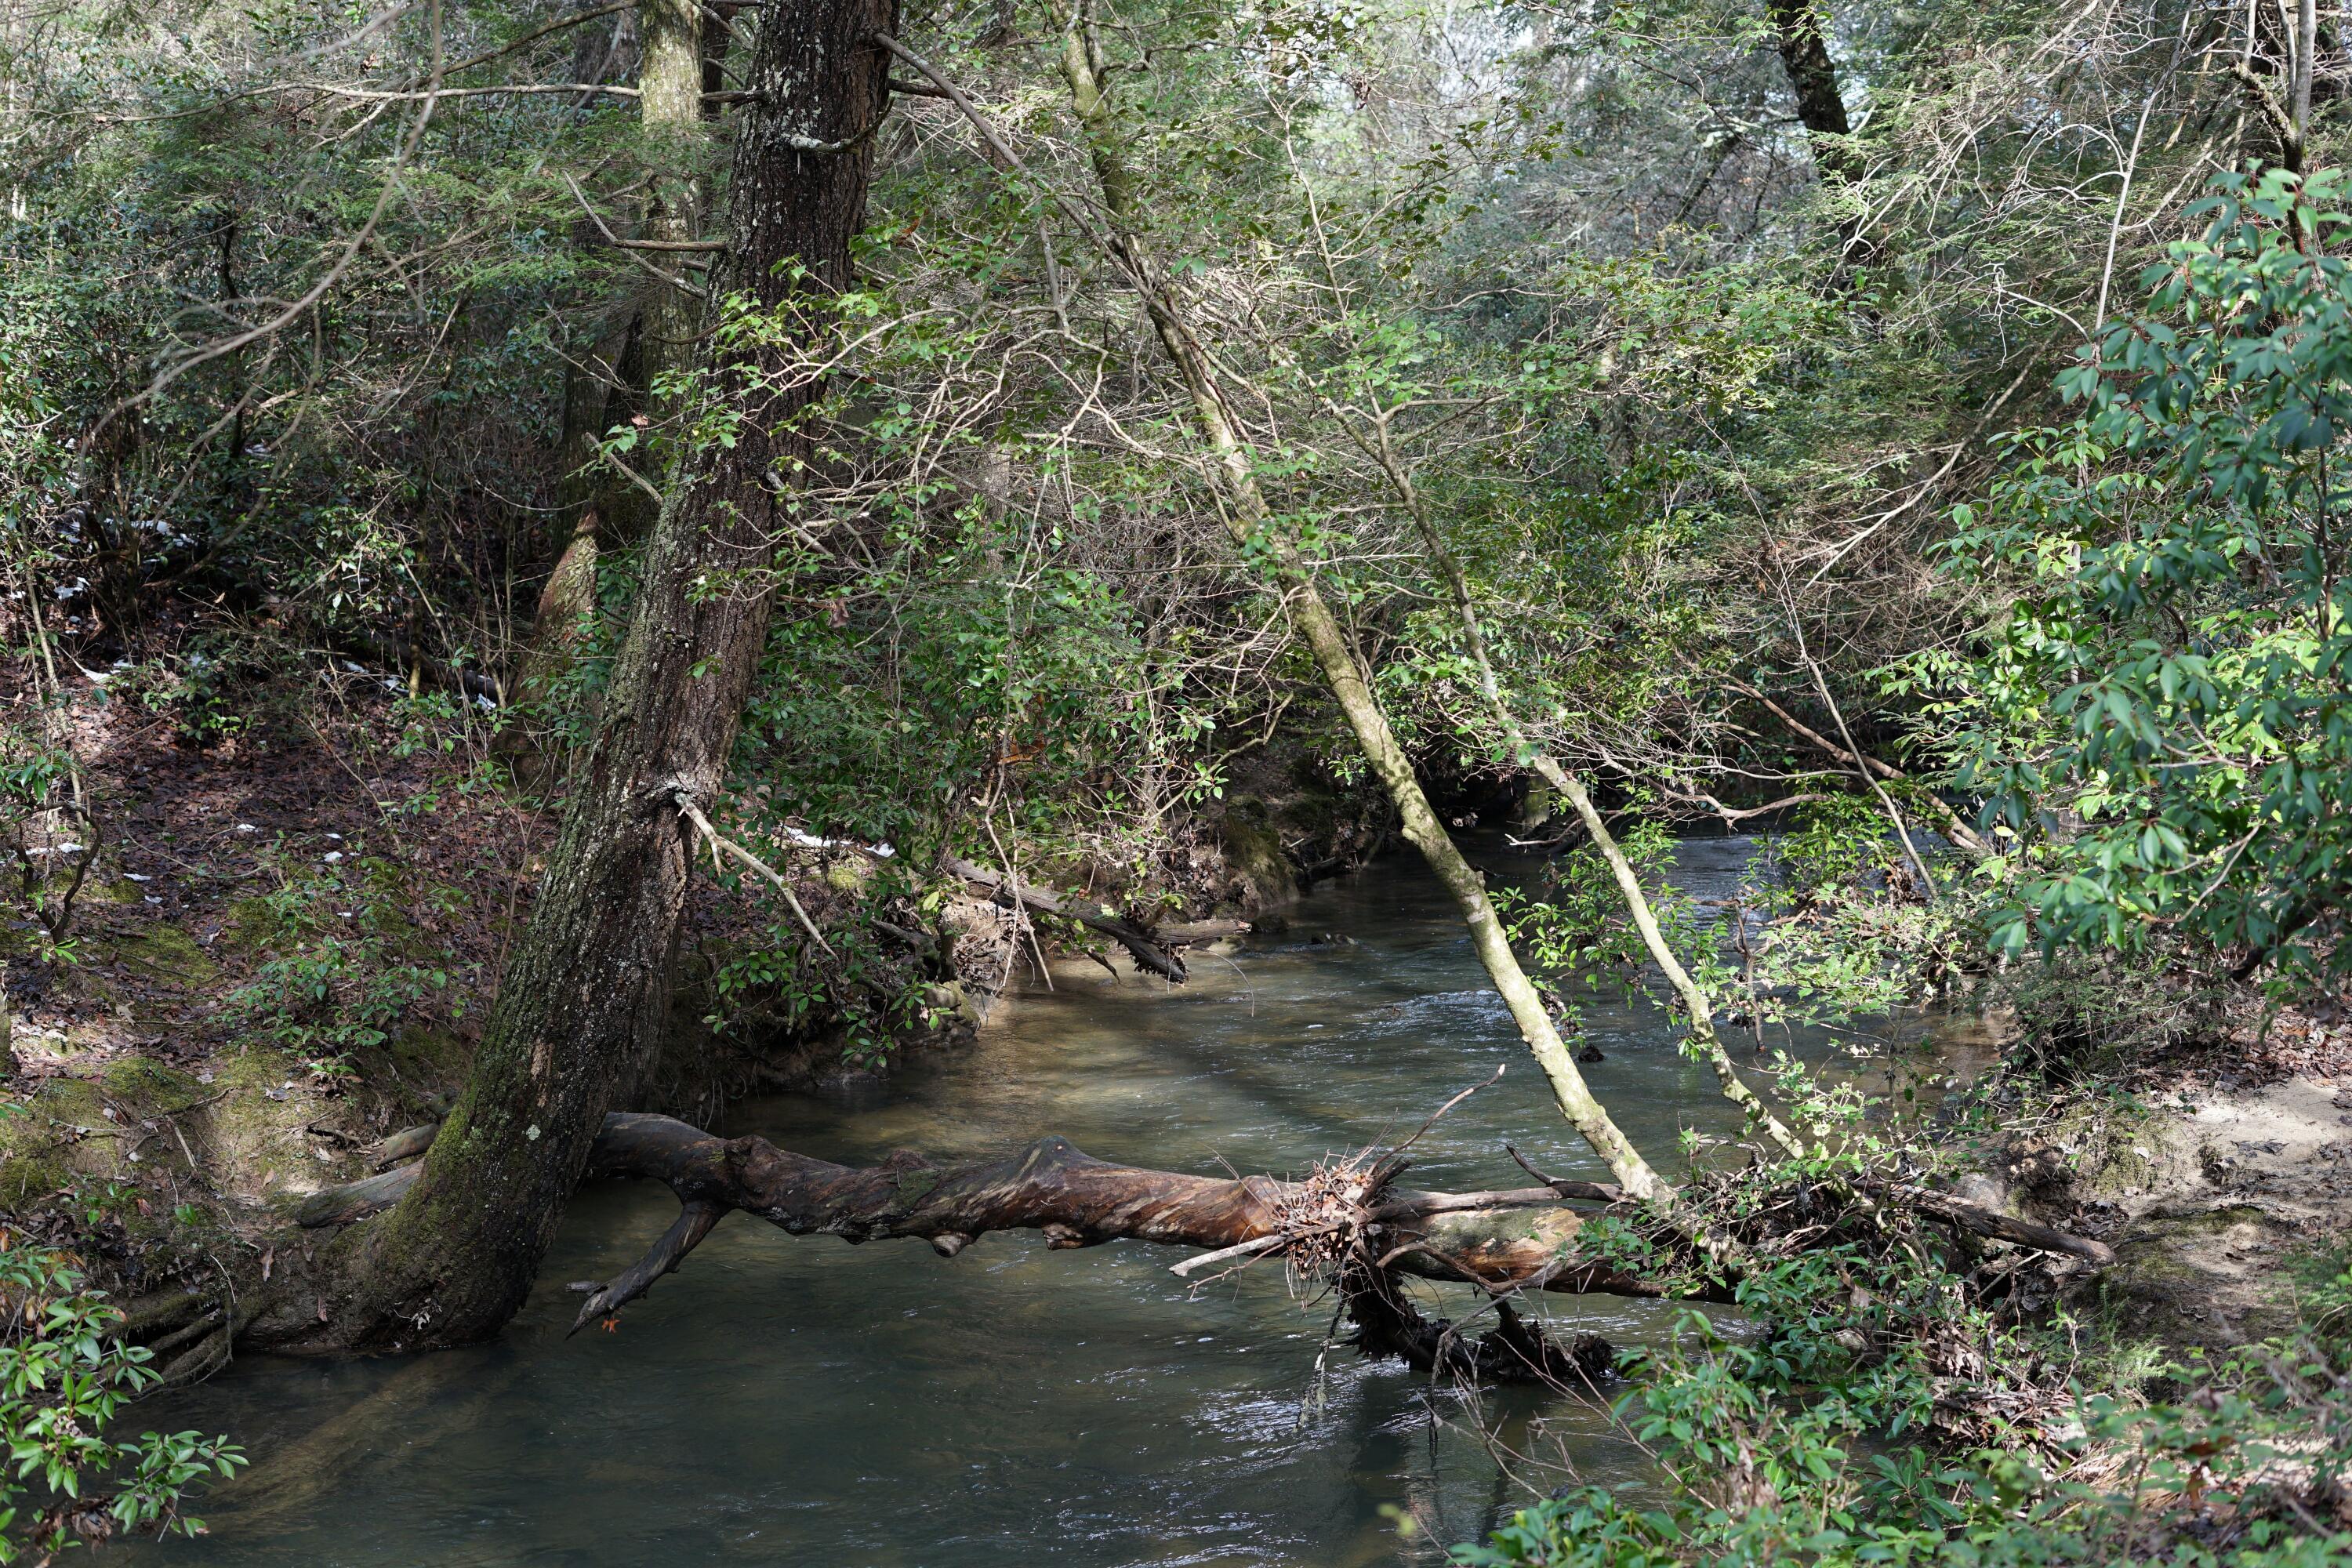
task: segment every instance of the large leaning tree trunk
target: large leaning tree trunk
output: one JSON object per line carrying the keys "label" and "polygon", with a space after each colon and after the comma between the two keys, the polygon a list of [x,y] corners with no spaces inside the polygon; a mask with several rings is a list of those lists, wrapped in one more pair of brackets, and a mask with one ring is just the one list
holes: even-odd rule
{"label": "large leaning tree trunk", "polygon": [[[662,1041],[692,848],[683,804],[718,792],[771,619],[771,551],[812,446],[798,426],[821,390],[788,343],[712,352],[709,394],[740,416],[735,442],[693,456],[654,531],[638,604],[592,747],[526,933],[510,961],[466,1088],[435,1140],[413,1188],[391,1213],[345,1233],[310,1323],[285,1324],[282,1342],[310,1348],[412,1347],[469,1342],[495,1333],[522,1303],[608,1110],[633,1092]],[[800,0],[765,8],[751,67],[752,95],[736,126],[730,237],[715,280],[749,296],[808,342],[819,332],[826,301],[850,277],[850,242],[862,224],[876,126],[888,106],[887,56],[869,40],[894,23],[894,0]]]}
{"label": "large leaning tree trunk", "polygon": [[[1143,205],[1128,153],[1127,136],[1111,106],[1097,30],[1076,0],[1053,0],[1052,15],[1060,36],[1059,63],[1089,153],[1108,232],[1073,205],[1070,216],[1135,287],[1157,339],[1182,381],[1222,493],[1221,514],[1238,546],[1272,563],[1278,587],[1326,684],[1402,819],[1403,829],[1454,900],[1483,965],[1543,1073],[1564,1116],[1609,1166],[1624,1191],[1640,1199],[1666,1198],[1671,1190],[1627,1139],[1586,1084],[1535,987],[1517,961],[1480,874],[1449,837],[1375,695],[1360,658],[1307,566],[1277,523],[1256,479],[1257,461],[1231,407],[1213,355],[1201,339],[1181,296],[1143,235]],[[895,45],[903,58],[929,76],[979,128],[1001,166],[1018,163],[970,100],[919,58]]]}

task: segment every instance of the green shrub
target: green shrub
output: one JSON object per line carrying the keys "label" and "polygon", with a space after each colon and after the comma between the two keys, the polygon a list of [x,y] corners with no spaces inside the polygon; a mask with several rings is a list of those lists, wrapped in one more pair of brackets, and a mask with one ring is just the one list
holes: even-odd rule
{"label": "green shrub", "polygon": [[133,1440],[116,1442],[104,1434],[123,1403],[158,1380],[146,1350],[113,1337],[122,1316],[55,1251],[15,1244],[0,1234],[0,1440],[7,1448],[0,1471],[0,1563],[15,1563],[29,1552],[43,1563],[56,1551],[120,1533],[199,1534],[203,1522],[180,1511],[186,1493],[210,1477],[228,1478],[246,1460],[236,1445],[192,1431],[142,1434]]}

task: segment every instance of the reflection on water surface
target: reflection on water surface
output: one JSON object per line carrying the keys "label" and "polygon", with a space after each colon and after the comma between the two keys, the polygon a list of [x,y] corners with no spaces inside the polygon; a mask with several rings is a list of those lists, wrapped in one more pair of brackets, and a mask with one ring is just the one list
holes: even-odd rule
{"label": "reflection on water surface", "polygon": [[[1423,1380],[1334,1350],[1309,1415],[1327,1310],[1293,1303],[1271,1268],[1192,1294],[1165,1269],[1176,1255],[1137,1243],[1053,1253],[1035,1236],[989,1236],[950,1262],[919,1241],[851,1247],[733,1218],[607,1336],[562,1337],[576,1304],[564,1282],[610,1277],[674,1215],[663,1191],[609,1186],[583,1194],[530,1304],[504,1342],[479,1350],[354,1364],[245,1363],[208,1385],[139,1407],[144,1423],[229,1432],[260,1462],[204,1508],[213,1536],[161,1549],[200,1564],[808,1564],[829,1568],[995,1568],[1391,1563],[1475,1535],[1519,1500],[1450,1403],[1433,1437]],[[1291,912],[1295,932],[1344,932],[1351,945],[1268,937],[1223,963],[1204,959],[1182,989],[1072,968],[1008,1007],[974,1047],[851,1102],[798,1096],[740,1106],[729,1125],[831,1160],[868,1161],[897,1146],[950,1155],[1004,1148],[1055,1131],[1101,1158],[1188,1170],[1298,1171],[1318,1156],[1408,1131],[1446,1098],[1505,1063],[1510,1069],[1416,1144],[1416,1184],[1517,1185],[1505,1139],[1559,1173],[1606,1175],[1561,1122],[1435,885],[1416,859],[1399,857],[1311,895]],[[1593,1005],[1587,1016],[1606,1060],[1585,1070],[1626,1129],[1661,1164],[1674,1161],[1681,1127],[1729,1128],[1709,1077],[1680,1058],[1663,1013]],[[1486,1403],[1515,1448],[1537,1419],[1592,1481],[1634,1479],[1639,1460],[1591,1412],[1512,1392]],[[1550,1311],[1625,1343],[1654,1332],[1662,1309],[1602,1298],[1554,1300]],[[1747,839],[1685,843],[1679,879],[1709,897],[1731,892]],[[1422,1521],[1422,1552],[1400,1547],[1393,1510]]]}

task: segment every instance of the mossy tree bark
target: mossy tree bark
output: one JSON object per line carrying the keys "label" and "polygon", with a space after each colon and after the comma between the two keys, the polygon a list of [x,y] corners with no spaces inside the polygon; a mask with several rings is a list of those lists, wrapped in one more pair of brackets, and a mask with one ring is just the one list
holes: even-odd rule
{"label": "mossy tree bark", "polygon": [[[690,457],[649,542],[643,588],[595,735],[526,934],[511,959],[467,1087],[433,1143],[414,1187],[392,1212],[347,1234],[323,1278],[313,1324],[289,1323],[276,1338],[291,1348],[414,1347],[475,1341],[496,1332],[521,1304],[608,1110],[633,1091],[662,1040],[692,847],[679,797],[709,799],[719,789],[771,618],[770,553],[812,447],[799,426],[822,389],[787,341],[712,353],[710,390],[742,416],[734,444]],[[716,277],[814,339],[829,298],[849,280],[851,240],[862,224],[876,125],[888,106],[887,57],[870,39],[894,23],[894,0],[814,0],[765,10],[750,71],[757,93],[737,125],[730,235]]]}

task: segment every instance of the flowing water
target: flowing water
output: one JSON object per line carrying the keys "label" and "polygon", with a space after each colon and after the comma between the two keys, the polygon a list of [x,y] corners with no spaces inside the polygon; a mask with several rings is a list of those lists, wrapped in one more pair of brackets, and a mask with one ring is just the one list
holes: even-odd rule
{"label": "flowing water", "polygon": [[[1195,1292],[1166,1271],[1181,1254],[1137,1242],[1053,1252],[1034,1234],[989,1235],[951,1261],[916,1240],[850,1247],[733,1217],[608,1334],[563,1335],[578,1301],[564,1282],[609,1277],[670,1221],[675,1201],[650,1184],[584,1191],[527,1310],[500,1343],[471,1351],[359,1363],[244,1362],[205,1386],[138,1406],[140,1424],[229,1433],[259,1462],[201,1506],[213,1535],[163,1549],[192,1563],[359,1565],[806,1564],[824,1568],[1298,1564],[1324,1568],[1432,1560],[1528,1500],[1499,1471],[1480,1425],[1521,1453],[1569,1457],[1587,1480],[1639,1480],[1640,1458],[1591,1408],[1517,1390],[1487,1394],[1480,1420],[1423,1377],[1323,1345],[1330,1309],[1294,1301],[1271,1266]],[[1056,1131],[1099,1158],[1181,1170],[1297,1173],[1320,1156],[1403,1135],[1458,1090],[1508,1068],[1415,1144],[1415,1185],[1523,1185],[1505,1140],[1555,1173],[1606,1176],[1561,1121],[1438,888],[1415,858],[1399,856],[1302,900],[1287,934],[1253,940],[1228,963],[1202,958],[1184,988],[1070,967],[1011,1003],[974,1046],[856,1095],[767,1099],[737,1107],[726,1127],[837,1162],[869,1162],[899,1146],[945,1157],[998,1151]],[[1670,1169],[1683,1128],[1731,1129],[1709,1075],[1681,1058],[1663,1012],[1593,1004],[1587,1022],[1606,1059],[1585,1070],[1630,1135]],[[1605,1298],[1553,1298],[1552,1318],[1625,1343],[1656,1336],[1669,1309]],[[1686,842],[1676,878],[1701,896],[1731,892],[1750,841]]]}

